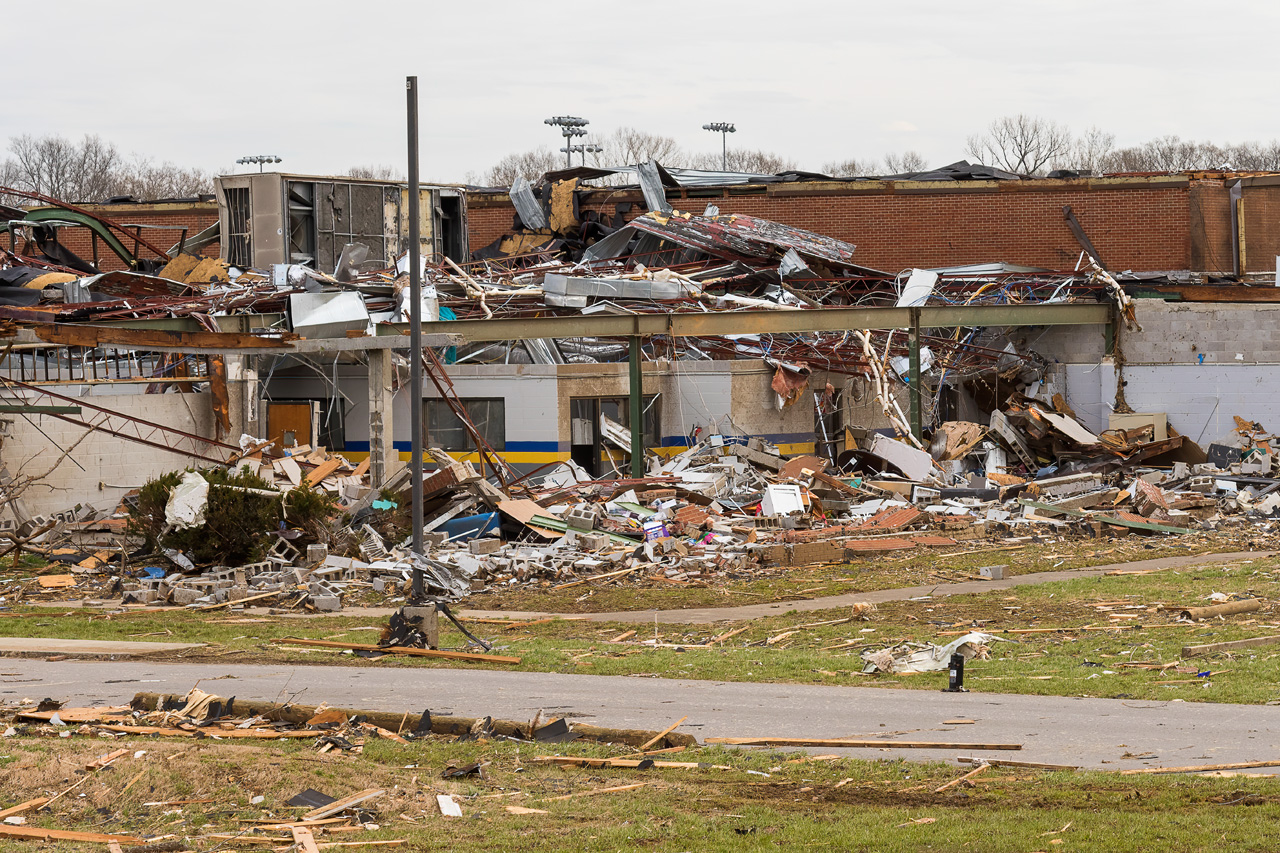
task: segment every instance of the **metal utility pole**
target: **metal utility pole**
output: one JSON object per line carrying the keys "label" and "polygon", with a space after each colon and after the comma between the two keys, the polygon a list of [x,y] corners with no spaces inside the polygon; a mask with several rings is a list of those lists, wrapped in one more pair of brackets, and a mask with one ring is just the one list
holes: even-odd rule
{"label": "metal utility pole", "polygon": [[558,149],[569,155],[572,153],[581,153],[582,157],[582,164],[585,168],[585,153],[599,153],[603,151],[603,147],[593,144],[574,144]]}
{"label": "metal utility pole", "polygon": [[[408,190],[410,299],[411,390],[410,405],[411,410],[412,552],[419,557],[425,556],[423,547],[424,499],[423,480],[424,476],[422,406],[423,372],[422,368],[420,207],[417,76],[408,76],[407,82]],[[423,572],[414,562],[411,596],[412,603],[421,602],[425,596]]]}
{"label": "metal utility pole", "polygon": [[588,120],[574,116],[556,116],[544,120],[544,124],[561,128],[561,134],[565,139],[565,147],[560,149],[566,153],[566,168],[571,168],[571,154],[574,149],[570,144],[570,138],[585,136],[587,132],[584,128],[589,124]]}
{"label": "metal utility pole", "polygon": [[734,124],[730,122],[715,122],[702,125],[703,130],[722,133],[722,171],[727,171],[727,134],[737,132]]}

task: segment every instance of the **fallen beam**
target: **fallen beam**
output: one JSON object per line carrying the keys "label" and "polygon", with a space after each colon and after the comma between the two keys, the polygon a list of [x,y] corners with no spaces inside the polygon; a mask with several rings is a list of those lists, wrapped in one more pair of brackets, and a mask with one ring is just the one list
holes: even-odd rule
{"label": "fallen beam", "polygon": [[[286,704],[265,700],[244,700],[237,698],[234,704],[235,714],[245,716],[260,716],[268,720],[304,725],[322,710],[340,712],[348,717],[363,716],[367,722],[397,733],[423,731],[423,715],[361,709],[335,708]],[[575,722],[570,729],[582,740],[623,744],[636,747],[651,740],[657,732],[650,730],[613,729]],[[478,720],[474,718],[437,715],[428,715],[426,721],[432,733],[442,735],[464,735],[470,733]],[[524,739],[528,737],[529,723],[503,720],[490,720],[489,727],[496,735]],[[155,693],[137,693],[130,702],[134,710],[153,711],[171,696]],[[697,740],[693,735],[673,732],[664,736],[663,740],[667,746],[697,746]],[[127,731],[136,731],[141,727],[126,727]],[[317,736],[324,733],[312,731],[308,735]]]}
{"label": "fallen beam", "polygon": [[336,641],[310,640],[289,637],[272,639],[271,642],[278,644],[379,652],[412,656],[497,663],[516,664],[521,663],[521,658],[505,656],[392,646],[384,647],[372,644],[345,643]]}
{"label": "fallen beam", "polygon": [[1000,743],[981,744],[971,743],[916,741],[894,741],[870,739],[828,739],[773,737],[749,738],[718,738],[705,738],[706,743],[747,746],[801,747],[866,748],[935,749],[1021,750],[1022,744]]}
{"label": "fallen beam", "polygon": [[1189,773],[1208,771],[1231,770],[1273,766],[1280,767],[1280,758],[1269,760],[1231,763],[1169,767],[1138,768],[1119,771],[1121,775],[1143,775],[1156,774]]}
{"label": "fallen beam", "polygon": [[80,325],[60,323],[34,326],[35,336],[46,342],[67,346],[98,347],[102,346],[147,348],[154,347],[188,347],[193,350],[267,348],[290,349],[291,345],[284,340],[231,332],[179,331],[122,328],[99,325]]}
{"label": "fallen beam", "polygon": [[959,756],[956,760],[961,763],[976,764],[986,764],[996,767],[1003,767],[1037,769],[1056,771],[1071,771],[1080,770],[1079,766],[1058,764],[999,759]]}
{"label": "fallen beam", "polygon": [[1199,645],[1189,646],[1184,646],[1181,651],[1181,657],[1186,658],[1222,651],[1228,651],[1236,649],[1261,647],[1280,643],[1280,635],[1271,635],[1269,636]]}
{"label": "fallen beam", "polygon": [[1179,613],[1180,618],[1198,620],[1220,616],[1256,611],[1261,609],[1262,603],[1257,599],[1246,599],[1244,600],[1226,602],[1221,604],[1197,607],[1184,608]]}

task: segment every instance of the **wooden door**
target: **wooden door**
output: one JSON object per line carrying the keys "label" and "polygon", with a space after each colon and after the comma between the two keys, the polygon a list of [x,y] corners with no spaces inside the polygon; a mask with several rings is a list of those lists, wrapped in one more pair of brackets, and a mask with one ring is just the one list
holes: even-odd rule
{"label": "wooden door", "polygon": [[268,406],[267,421],[267,437],[276,442],[276,447],[282,449],[302,445],[313,445],[312,426],[312,414],[313,404],[309,402],[292,403],[270,402]]}

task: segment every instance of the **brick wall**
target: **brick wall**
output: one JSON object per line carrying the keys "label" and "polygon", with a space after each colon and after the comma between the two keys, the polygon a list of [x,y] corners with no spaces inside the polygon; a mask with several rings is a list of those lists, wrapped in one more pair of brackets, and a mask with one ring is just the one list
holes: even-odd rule
{"label": "brick wall", "polygon": [[1244,266],[1247,271],[1275,273],[1276,269],[1276,256],[1280,254],[1280,230],[1275,225],[1280,222],[1280,186],[1253,183],[1242,188],[1242,216],[1244,237],[1242,250],[1245,260]]}
{"label": "brick wall", "polygon": [[[846,240],[857,245],[857,263],[893,272],[912,266],[939,266],[998,261],[1057,269],[1074,268],[1081,249],[1063,219],[1062,208],[1069,203],[1106,263],[1114,268],[1144,270],[1193,268],[1224,257],[1230,270],[1228,207],[1221,182],[1198,187],[1194,206],[1191,180],[1185,176],[948,183],[896,182],[777,184],[711,189],[687,188],[667,193],[674,208],[699,213],[712,202],[724,213],[758,216]],[[514,211],[505,195],[478,192],[469,198],[472,249],[480,248],[507,231]],[[640,191],[604,189],[588,193],[581,206],[612,218],[617,202],[632,202],[630,219],[646,211]]]}
{"label": "brick wall", "polygon": [[[83,205],[84,209],[122,225],[138,224],[157,227],[145,227],[141,233],[143,238],[166,251],[182,238],[182,229],[186,227],[188,240],[218,220],[218,208],[216,202],[175,202],[171,203],[139,204]],[[59,239],[61,243],[84,260],[93,262],[92,230],[79,226],[58,228]],[[106,244],[98,240],[98,266],[103,272],[128,268]],[[216,241],[201,250],[200,254],[207,257],[220,257],[220,244]],[[140,245],[136,253],[141,258],[155,258],[156,254]],[[121,239],[128,250],[134,251],[133,240]]]}

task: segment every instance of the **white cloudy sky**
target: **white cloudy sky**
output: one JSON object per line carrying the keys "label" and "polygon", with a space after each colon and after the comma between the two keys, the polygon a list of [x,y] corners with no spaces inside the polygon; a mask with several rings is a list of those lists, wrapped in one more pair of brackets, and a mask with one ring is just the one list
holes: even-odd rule
{"label": "white cloudy sky", "polygon": [[335,173],[359,164],[404,165],[404,77],[420,77],[423,180],[459,181],[513,150],[562,144],[542,119],[559,113],[583,116],[602,134],[624,124],[675,137],[687,149],[717,151],[719,138],[699,128],[708,121],[735,121],[734,145],[783,152],[810,170],[830,161],[914,148],[935,166],[963,158],[965,138],[999,116],[1021,112],[1049,117],[1080,131],[1093,124],[1113,132],[1122,147],[1167,133],[1222,143],[1280,137],[1273,106],[1277,63],[1264,47],[1280,16],[1280,3],[1084,0],[1075,3],[812,0],[697,0],[606,3],[494,0],[313,2],[148,0],[120,3],[61,0],[51,4],[13,3],[4,11],[10,59],[0,118],[0,145],[16,134],[100,135],[124,151],[209,169],[228,167],[242,154],[278,154],[289,172]]}

